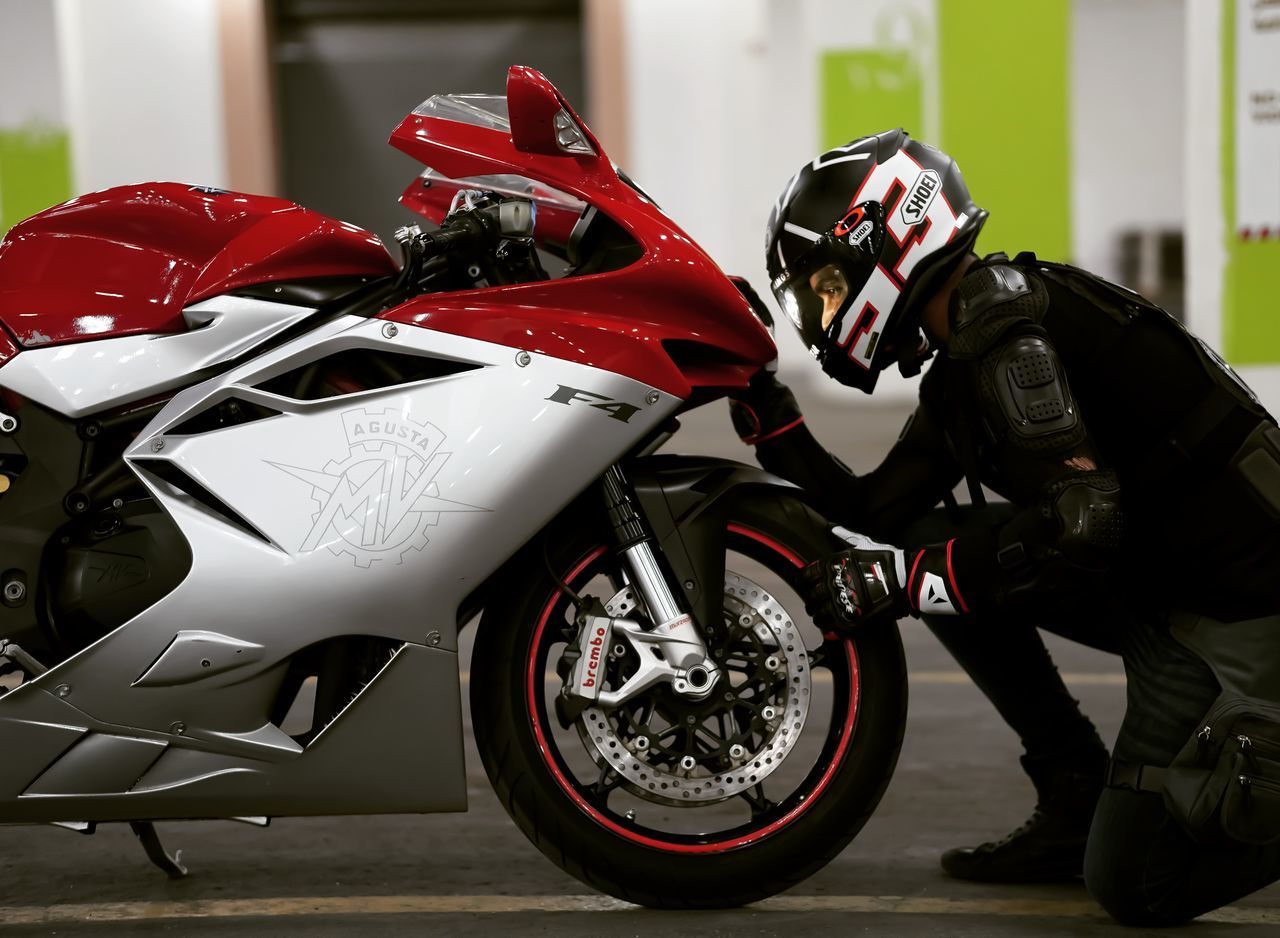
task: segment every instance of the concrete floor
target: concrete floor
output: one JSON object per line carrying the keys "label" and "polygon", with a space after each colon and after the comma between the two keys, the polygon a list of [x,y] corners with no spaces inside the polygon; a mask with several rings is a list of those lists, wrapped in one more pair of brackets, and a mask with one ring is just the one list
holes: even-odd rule
{"label": "concrete floor", "polygon": [[[990,936],[1135,934],[1108,923],[1079,886],[987,887],[950,880],[938,871],[937,857],[944,848],[986,840],[1022,822],[1032,806],[1032,791],[1017,767],[1018,745],[990,707],[921,625],[910,620],[902,626],[912,676],[909,724],[899,767],[879,810],[853,844],[827,868],[786,895],[744,910],[693,914],[649,912],[599,897],[552,865],[519,834],[491,792],[473,747],[468,750],[471,811],[460,815],[278,820],[266,831],[226,822],[161,825],[168,846],[182,848],[192,877],[173,884],[148,865],[127,828],[106,827],[90,838],[51,828],[5,828],[0,855],[0,935],[228,934],[327,935],[422,933],[449,935],[730,935],[819,934]],[[896,436],[906,410],[871,406],[854,397],[849,410],[814,401],[806,406],[816,433],[857,470],[871,467]],[[1114,735],[1122,714],[1124,690],[1118,659],[1052,639],[1059,666],[1106,738]],[[1280,935],[1280,889],[1273,887],[1190,927],[1189,936]],[[681,449],[747,456],[728,430],[722,404],[690,417]],[[866,444],[856,452],[839,442],[855,436]]]}

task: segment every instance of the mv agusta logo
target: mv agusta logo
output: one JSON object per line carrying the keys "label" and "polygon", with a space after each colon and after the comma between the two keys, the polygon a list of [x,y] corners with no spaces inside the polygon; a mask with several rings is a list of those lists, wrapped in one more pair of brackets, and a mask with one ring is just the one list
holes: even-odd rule
{"label": "mv agusta logo", "polygon": [[349,453],[343,458],[329,461],[321,470],[271,463],[274,467],[311,486],[317,509],[299,551],[308,552],[324,547],[336,555],[349,554],[358,567],[369,567],[376,559],[400,563],[408,550],[420,550],[430,542],[426,530],[440,523],[442,513],[489,510],[441,498],[436,479],[453,453],[439,451],[446,434],[433,424],[413,421],[405,413],[391,409],[376,413],[361,408],[341,414]]}

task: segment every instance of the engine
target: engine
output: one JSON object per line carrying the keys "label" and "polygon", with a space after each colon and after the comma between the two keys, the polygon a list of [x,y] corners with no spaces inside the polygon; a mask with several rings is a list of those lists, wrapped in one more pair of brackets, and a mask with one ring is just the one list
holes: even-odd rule
{"label": "engine", "polygon": [[48,667],[101,638],[173,589],[189,572],[192,557],[184,538],[121,458],[126,445],[160,407],[154,404],[107,417],[73,421],[5,391],[2,407],[10,430],[0,432],[0,637],[15,642]]}

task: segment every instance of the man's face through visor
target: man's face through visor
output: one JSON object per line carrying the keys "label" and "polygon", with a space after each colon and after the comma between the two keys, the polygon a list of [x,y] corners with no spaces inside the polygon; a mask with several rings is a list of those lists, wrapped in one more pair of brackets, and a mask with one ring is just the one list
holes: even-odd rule
{"label": "man's face through visor", "polygon": [[828,373],[842,380],[846,378],[827,365],[836,357],[850,357],[849,366],[868,371],[894,297],[874,304],[866,292],[876,268],[884,238],[883,214],[879,203],[867,202],[854,207],[825,234],[791,232],[814,240],[811,246],[801,251],[774,285],[775,297],[796,326],[803,340]]}
{"label": "man's face through visor", "polygon": [[809,288],[818,298],[822,304],[821,317],[821,328],[824,333],[829,329],[837,314],[843,307],[849,298],[849,284],[842,269],[837,264],[827,264],[809,276]]}

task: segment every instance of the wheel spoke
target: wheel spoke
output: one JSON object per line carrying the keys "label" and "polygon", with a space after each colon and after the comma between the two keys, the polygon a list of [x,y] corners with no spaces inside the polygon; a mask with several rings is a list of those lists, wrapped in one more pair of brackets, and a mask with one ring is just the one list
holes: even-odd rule
{"label": "wheel spoke", "polygon": [[601,808],[606,808],[609,795],[623,783],[623,777],[607,765],[601,767],[601,770],[596,782],[585,793],[589,800]]}
{"label": "wheel spoke", "polygon": [[715,752],[723,748],[725,740],[722,738],[717,738],[707,727],[699,725],[694,731],[694,740],[703,747],[703,751],[708,753]]}
{"label": "wheel spoke", "polygon": [[654,741],[663,742],[671,736],[680,732],[685,728],[680,724],[673,724],[660,732],[654,737]]}
{"label": "wheel spoke", "polygon": [[806,649],[810,669],[823,668],[831,669],[832,664],[830,659],[838,661],[842,642],[837,639],[826,639],[817,648],[810,650]]}
{"label": "wheel spoke", "polygon": [[768,799],[764,794],[763,783],[758,783],[757,785],[740,793],[739,797],[743,798],[751,807],[753,821],[774,808],[776,804]]}

